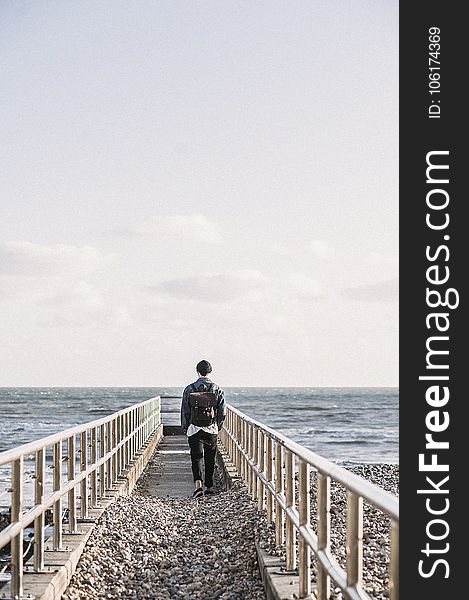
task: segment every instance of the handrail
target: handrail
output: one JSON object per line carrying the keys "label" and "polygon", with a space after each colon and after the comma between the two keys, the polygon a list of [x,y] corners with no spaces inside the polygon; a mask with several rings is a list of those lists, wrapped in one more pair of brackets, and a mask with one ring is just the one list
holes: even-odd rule
{"label": "handrail", "polygon": [[[0,532],[0,549],[11,543],[11,594],[13,598],[21,598],[23,591],[23,530],[34,522],[34,572],[44,572],[45,513],[47,509],[53,508],[52,543],[54,552],[62,550],[62,499],[67,494],[68,520],[68,533],[77,533],[78,513],[82,519],[88,519],[90,507],[100,507],[100,502],[131,466],[135,471],[135,463],[140,471],[138,458],[161,423],[161,400],[157,396],[102,418],[82,424],[0,453],[0,466],[11,464],[11,485],[10,524]],[[25,512],[23,498],[25,478],[24,458],[34,454],[35,470],[35,484],[34,505]],[[52,490],[46,494],[47,483],[45,476],[46,456],[48,449],[53,451],[53,473]],[[66,473],[62,474],[62,464],[66,460],[67,464]],[[67,442],[67,452],[63,457],[63,441]],[[79,505],[77,508],[77,487],[79,487]],[[62,475],[68,476],[65,484]]]}
{"label": "handrail", "polygon": [[[266,508],[268,523],[275,523],[275,533],[277,546],[285,543],[287,570],[295,570],[297,565],[297,538],[298,544],[299,598],[305,598],[311,595],[311,550],[317,559],[317,588],[315,592],[317,600],[330,599],[331,579],[348,600],[370,600],[362,584],[363,536],[363,501],[370,503],[390,518],[390,554],[389,593],[390,600],[399,600],[398,549],[399,525],[399,499],[366,480],[305,448],[278,432],[250,417],[228,404],[226,418],[221,434],[222,441],[239,474],[246,481],[252,500],[258,500],[258,510]],[[331,479],[345,488],[347,495],[347,518],[346,569],[341,567],[331,552],[330,495]],[[317,470],[316,496],[317,500],[317,532],[312,529],[310,511],[310,468]],[[297,484],[295,474],[298,470]]]}
{"label": "handrail", "polygon": [[397,498],[363,478],[345,469],[288,438],[279,432],[253,419],[230,405],[228,405],[230,411],[242,418],[248,423],[257,429],[263,431],[268,434],[271,438],[321,472],[359,495],[366,496],[366,500],[393,518],[399,521],[399,503]]}
{"label": "handrail", "polygon": [[[45,446],[51,446],[55,443],[64,440],[73,435],[79,434],[86,430],[105,424],[113,420],[117,417],[128,413],[147,404],[153,398],[120,410],[105,417],[81,424],[56,433],[13,448],[0,453],[0,466],[15,460],[21,456],[26,456],[34,453]],[[159,396],[156,398],[162,398]]]}

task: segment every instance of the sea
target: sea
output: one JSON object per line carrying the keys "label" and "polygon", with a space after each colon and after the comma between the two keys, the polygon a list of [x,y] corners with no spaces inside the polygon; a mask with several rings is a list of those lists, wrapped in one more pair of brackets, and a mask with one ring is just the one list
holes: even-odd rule
{"label": "sea", "polygon": [[[243,388],[225,388],[226,401],[244,413],[278,431],[305,447],[342,466],[376,463],[398,463],[398,418],[399,388],[356,387],[350,388],[304,388],[247,387]],[[0,452],[79,424],[94,420],[157,395],[180,396],[183,388],[0,388]],[[180,399],[162,399],[163,422],[169,424],[179,423]],[[0,468],[0,490],[5,480],[7,474],[5,468]]]}

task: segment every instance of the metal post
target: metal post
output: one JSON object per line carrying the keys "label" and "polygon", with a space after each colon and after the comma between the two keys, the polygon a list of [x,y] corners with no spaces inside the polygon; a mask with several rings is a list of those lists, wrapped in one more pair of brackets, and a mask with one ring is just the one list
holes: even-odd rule
{"label": "metal post", "polygon": [[127,437],[127,412],[121,416],[121,438],[119,441],[123,443],[121,450],[121,476],[127,467],[127,442],[123,440]]}
{"label": "metal post", "polygon": [[125,441],[124,450],[124,467],[125,471],[128,467],[129,463],[129,438],[128,440],[129,432],[129,420],[130,414],[128,411],[124,416],[124,437]]}
{"label": "metal post", "polygon": [[115,454],[115,460],[116,468],[115,475],[116,481],[120,474],[121,470],[121,448],[118,448],[119,444],[121,440],[121,419],[119,415],[114,419],[115,427],[115,438],[114,447],[116,451]]}
{"label": "metal post", "polygon": [[[88,518],[88,477],[85,477],[80,483],[80,494],[81,498],[80,503],[80,515],[82,519]],[[80,470],[85,471],[88,466],[88,457],[87,430],[80,433]]]}
{"label": "metal post", "polygon": [[[272,449],[273,441],[271,437],[267,434],[266,443],[266,478],[270,484],[273,480],[273,458]],[[273,520],[273,499],[272,495],[268,489],[266,489],[266,504],[267,522],[272,524]]]}
{"label": "metal post", "polygon": [[145,407],[141,407],[140,410],[140,423],[139,421],[140,429],[140,439],[139,450],[141,451],[144,444],[145,438]]}
{"label": "metal post", "polygon": [[[23,528],[11,541],[11,592],[14,599],[21,598],[23,594]],[[11,522],[12,524],[21,520],[23,512],[23,458],[22,456],[12,462],[12,489]]]}
{"label": "metal post", "polygon": [[[56,551],[62,549],[62,498],[60,497],[54,502],[53,509],[53,549]],[[53,461],[54,465],[53,482],[53,492],[60,491],[61,487],[62,461],[62,442],[60,441],[55,443],[53,449]]]}
{"label": "metal post", "polygon": [[[257,428],[252,427],[253,443],[253,448],[252,455],[253,465],[257,467],[258,463],[259,432]],[[257,476],[254,470],[252,470],[252,487],[251,494],[252,500],[257,500]]]}
{"label": "metal post", "polygon": [[137,407],[137,424],[136,422],[137,429],[137,452],[139,452],[142,444],[142,431],[140,425],[141,427],[142,420],[141,416],[142,412],[141,407]]}
{"label": "metal post", "polygon": [[[242,453],[239,445],[235,445],[236,450],[237,462],[237,469],[238,473],[242,478],[243,460]],[[242,445],[242,431],[241,422],[238,416],[235,414],[236,433],[236,437],[238,444]]]}
{"label": "metal post", "polygon": [[[286,500],[286,508],[294,508],[295,504],[295,490],[294,467],[294,456],[292,452],[286,449],[285,454],[285,478]],[[288,572],[296,570],[296,535],[293,523],[288,517],[286,523],[286,564]]]}
{"label": "metal post", "polygon": [[[69,533],[76,533],[77,529],[76,497],[75,488],[74,486],[68,493],[68,520],[69,524],[68,527]],[[67,440],[67,455],[68,453],[67,462],[68,467],[67,469],[68,481],[72,481],[75,477],[75,435],[71,435]]]}
{"label": "metal post", "polygon": [[[264,454],[265,442],[265,434],[261,429],[259,432],[259,444],[258,461],[259,469],[260,473],[263,473],[265,469],[265,463],[264,465],[265,458]],[[262,511],[264,508],[264,485],[261,479],[259,477],[258,482],[258,488],[257,492],[258,498],[258,511]]]}
{"label": "metal post", "polygon": [[[318,543],[318,550],[323,550],[327,552],[330,550],[330,477],[318,472],[317,477],[317,499]],[[317,583],[317,600],[329,600],[330,596],[330,578],[326,570],[318,562]]]}
{"label": "metal post", "polygon": [[[253,455],[253,448],[254,444],[253,439],[253,427],[249,424],[247,424],[248,440],[248,455],[249,461],[252,461]],[[247,465],[248,471],[248,492],[251,496],[252,494],[254,475],[251,466],[248,461]]]}
{"label": "metal post", "polygon": [[129,466],[133,459],[134,449],[134,435],[133,433],[134,429],[133,425],[134,419],[134,412],[132,409],[129,413],[129,428],[128,432],[130,437],[129,440],[129,448],[128,465],[129,463]]}
{"label": "metal post", "polygon": [[[300,528],[310,525],[310,468],[308,463],[304,460],[300,458],[299,465],[299,522]],[[299,536],[299,598],[305,598],[311,594],[311,571],[310,560],[311,550],[309,546],[305,541],[301,533]]]}
{"label": "metal post", "polygon": [[[101,499],[105,494],[107,476],[106,471],[106,463],[102,463],[100,467],[99,495]],[[103,458],[106,452],[105,436],[105,424],[100,425],[99,446],[99,453],[100,459]]]}
{"label": "metal post", "polygon": [[117,425],[115,417],[111,423],[111,450],[113,451],[111,463],[111,474],[112,472],[111,478],[113,485],[117,480],[117,454],[115,450],[116,449],[117,431]]}
{"label": "metal post", "polygon": [[241,475],[244,481],[247,482],[247,463],[246,458],[248,450],[247,435],[247,424],[245,421],[241,421],[241,443],[243,455],[242,454]]}
{"label": "metal post", "polygon": [[143,420],[144,424],[143,433],[143,444],[147,444],[146,443],[148,436],[148,423],[147,419],[148,415],[148,407],[146,404],[143,408]]}
{"label": "metal post", "polygon": [[363,498],[348,489],[347,494],[347,546],[346,559],[347,581],[347,586],[360,586],[362,581],[362,561],[363,555],[362,551],[363,541]]}
{"label": "metal post", "polygon": [[[275,451],[275,488],[277,494],[281,494],[284,490],[283,475],[283,449],[281,444],[277,441]],[[275,524],[276,544],[281,546],[284,542],[284,511],[278,502],[275,507]]]}
{"label": "metal post", "polygon": [[134,413],[133,417],[134,423],[133,421],[134,435],[134,450],[133,454],[135,458],[139,445],[139,436],[138,427],[139,419],[138,417],[139,413],[139,409],[137,408]]}
{"label": "metal post", "polygon": [[96,470],[97,454],[97,428],[93,427],[91,431],[90,458],[91,464],[95,466],[95,467],[90,476],[90,501],[92,507],[97,507],[97,474]]}
{"label": "metal post", "polygon": [[[111,450],[111,422],[109,421],[105,423],[105,454],[108,454]],[[111,457],[106,460],[106,490],[111,490],[112,486]]]}
{"label": "metal post", "polygon": [[125,445],[124,441],[125,437],[125,420],[126,414],[120,416],[120,428],[118,440],[118,444],[123,444],[120,449],[120,462],[119,473],[122,477],[125,467]]}
{"label": "metal post", "polygon": [[399,523],[392,519],[391,522],[391,546],[390,569],[390,600],[399,600]]}
{"label": "metal post", "polygon": [[[34,568],[36,572],[42,572],[44,569],[44,537],[45,515],[43,510],[40,515],[34,520]],[[36,452],[35,461],[35,505],[41,505],[44,501],[44,484],[45,462],[45,449],[42,448]]]}
{"label": "metal post", "polygon": [[230,434],[229,438],[231,442],[231,459],[237,471],[239,472],[238,463],[238,454],[236,440],[237,442],[237,421],[235,415],[231,413],[228,413],[230,418]]}

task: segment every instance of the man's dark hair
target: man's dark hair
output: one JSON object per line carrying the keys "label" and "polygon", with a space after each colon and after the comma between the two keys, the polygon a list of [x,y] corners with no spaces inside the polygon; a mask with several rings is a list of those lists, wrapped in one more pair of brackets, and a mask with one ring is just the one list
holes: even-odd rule
{"label": "man's dark hair", "polygon": [[196,369],[199,374],[200,372],[200,375],[205,376],[212,371],[212,367],[210,363],[206,360],[202,360],[197,364]]}

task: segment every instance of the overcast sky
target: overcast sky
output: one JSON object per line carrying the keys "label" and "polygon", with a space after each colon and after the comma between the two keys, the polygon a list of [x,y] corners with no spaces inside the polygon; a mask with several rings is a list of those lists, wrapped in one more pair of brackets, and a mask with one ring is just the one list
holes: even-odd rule
{"label": "overcast sky", "polygon": [[398,385],[398,1],[210,1],[68,2],[44,0],[0,3],[1,138],[0,161],[1,220],[0,241],[0,386],[183,386],[192,377],[195,363],[203,357],[213,362],[213,378],[223,385],[323,386]]}

